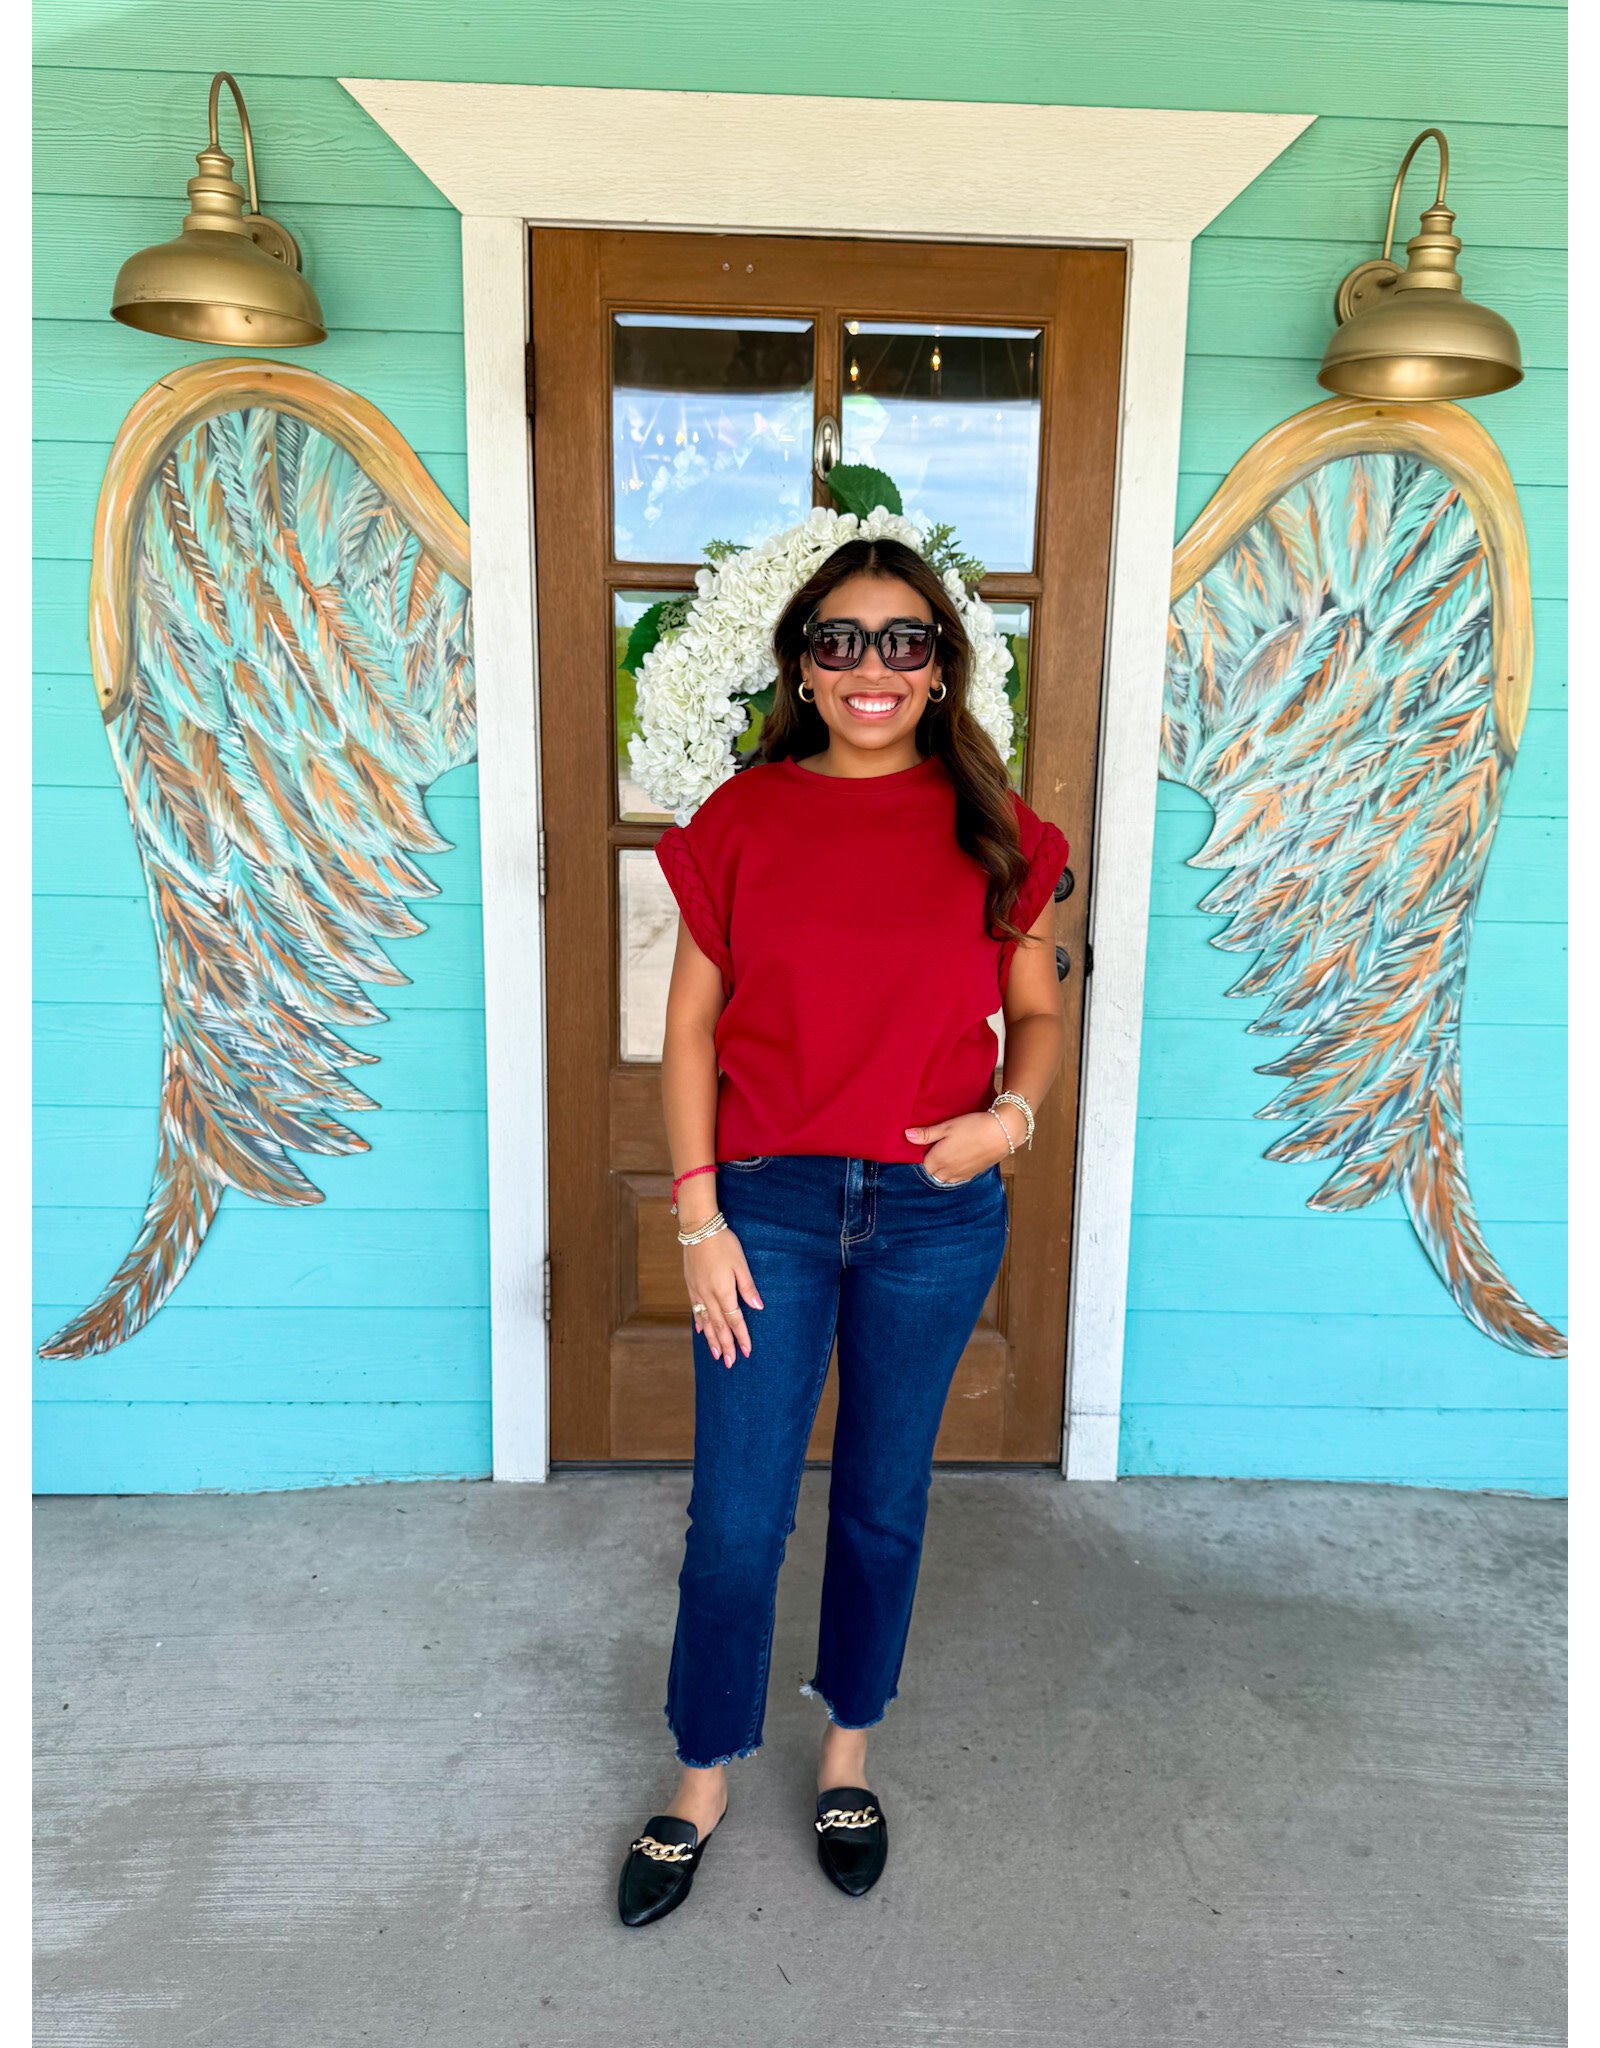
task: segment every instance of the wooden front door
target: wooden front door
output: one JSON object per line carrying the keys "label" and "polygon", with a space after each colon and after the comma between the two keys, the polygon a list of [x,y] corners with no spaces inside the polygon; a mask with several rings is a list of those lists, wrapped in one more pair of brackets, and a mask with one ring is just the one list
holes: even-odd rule
{"label": "wooden front door", "polygon": [[[1068,1050],[1028,1151],[1004,1163],[1013,1221],[1006,1261],[956,1377],[937,1448],[939,1460],[1058,1464],[1065,1402],[1064,1359],[1089,888],[1124,290],[1121,251],[597,230],[533,230],[531,248],[537,595],[546,880],[551,1233],[552,1453],[554,1462],[686,1460],[693,1454],[692,1336],[675,1233],[658,1061],[678,913],[651,850],[667,818],[630,776],[633,684],[624,662],[631,625],[662,594],[690,591],[707,540],[753,544],[829,501],[813,470],[818,423],[837,425],[844,461],[875,463],[900,485],[908,510],[947,520],[989,570],[980,590],[1013,638],[1018,723],[1012,782],[1073,848],[1055,911]],[[828,1458],[835,1410],[835,1359],[808,1455]]]}

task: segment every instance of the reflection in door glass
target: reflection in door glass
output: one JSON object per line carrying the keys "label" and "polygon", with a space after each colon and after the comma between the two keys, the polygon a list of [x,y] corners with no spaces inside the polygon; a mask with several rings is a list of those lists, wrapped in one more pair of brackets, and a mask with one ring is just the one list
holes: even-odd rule
{"label": "reflection in door glass", "polygon": [[961,546],[980,558],[990,572],[1032,570],[1040,445],[1039,330],[847,320],[842,334],[841,417],[844,462],[869,464],[887,472],[900,488],[906,511],[952,523]]}
{"label": "reflection in door glass", "polygon": [[612,400],[614,551],[617,560],[695,563],[713,538],[751,546],[805,515],[811,504],[814,344],[811,322],[795,319],[677,315],[638,312],[614,315]]}
{"label": "reflection in door glass", "polygon": [[1012,747],[1007,764],[1010,781],[1020,794],[1024,784],[1026,756],[1029,659],[1031,646],[1031,606],[1025,602],[1006,600],[989,601],[996,625],[1013,657],[1013,665],[1004,680],[1013,715]]}
{"label": "reflection in door glass", "polygon": [[[614,645],[614,722],[617,786],[617,817],[620,822],[669,823],[672,814],[659,808],[634,776],[628,742],[638,728],[636,709],[636,678],[629,661],[642,660],[645,635],[639,636],[640,653],[634,652],[636,631],[651,609],[671,597],[693,596],[692,592],[624,590],[614,593],[613,641]],[[751,709],[747,728],[734,742],[735,755],[742,756],[758,744],[763,724],[760,710]]]}
{"label": "reflection in door glass", "polygon": [[678,914],[676,902],[652,848],[629,848],[618,853],[619,1003],[619,1053],[624,1062],[659,1062],[663,1046],[666,1003],[676,945]]}

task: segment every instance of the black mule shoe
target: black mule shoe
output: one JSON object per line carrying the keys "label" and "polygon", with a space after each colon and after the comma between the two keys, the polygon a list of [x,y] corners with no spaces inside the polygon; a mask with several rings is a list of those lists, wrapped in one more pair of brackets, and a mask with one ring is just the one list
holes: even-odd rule
{"label": "black mule shoe", "polygon": [[650,1923],[672,1911],[687,1897],[706,1846],[726,1817],[726,1809],[707,1837],[701,1838],[694,1822],[663,1813],[651,1816],[642,1832],[633,1842],[619,1878],[618,1911],[624,1924],[634,1926]]}
{"label": "black mule shoe", "polygon": [[886,1865],[888,1840],[886,1820],[880,1803],[872,1792],[862,1787],[842,1787],[818,1793],[816,1821],[818,1860],[824,1872],[836,1886],[851,1896],[861,1896],[876,1883]]}

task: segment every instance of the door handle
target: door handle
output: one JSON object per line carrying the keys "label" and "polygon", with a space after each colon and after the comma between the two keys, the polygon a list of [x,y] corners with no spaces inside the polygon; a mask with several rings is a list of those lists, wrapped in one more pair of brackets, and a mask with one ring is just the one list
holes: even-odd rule
{"label": "door handle", "polygon": [[840,460],[842,444],[838,421],[832,415],[824,414],[817,423],[814,435],[813,454],[814,473],[818,481],[825,483],[829,472]]}

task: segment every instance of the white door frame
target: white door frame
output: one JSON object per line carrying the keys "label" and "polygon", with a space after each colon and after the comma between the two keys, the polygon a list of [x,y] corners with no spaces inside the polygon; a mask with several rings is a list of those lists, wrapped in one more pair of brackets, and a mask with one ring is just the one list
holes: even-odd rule
{"label": "white door frame", "polygon": [[[494,1478],[543,1481],[549,1474],[549,1337],[543,1290],[549,1244],[544,942],[531,432],[525,405],[524,350],[529,328],[528,229],[531,225],[1124,246],[1129,260],[1090,930],[1095,967],[1087,982],[1066,1369],[1071,1398],[1062,1457],[1067,1478],[1116,1478],[1139,1062],[1164,657],[1177,488],[1190,245],[1195,235],[1309,125],[1314,116],[344,79],[344,87],[460,210],[482,855],[488,1107]],[[864,137],[881,172],[862,171]]]}

